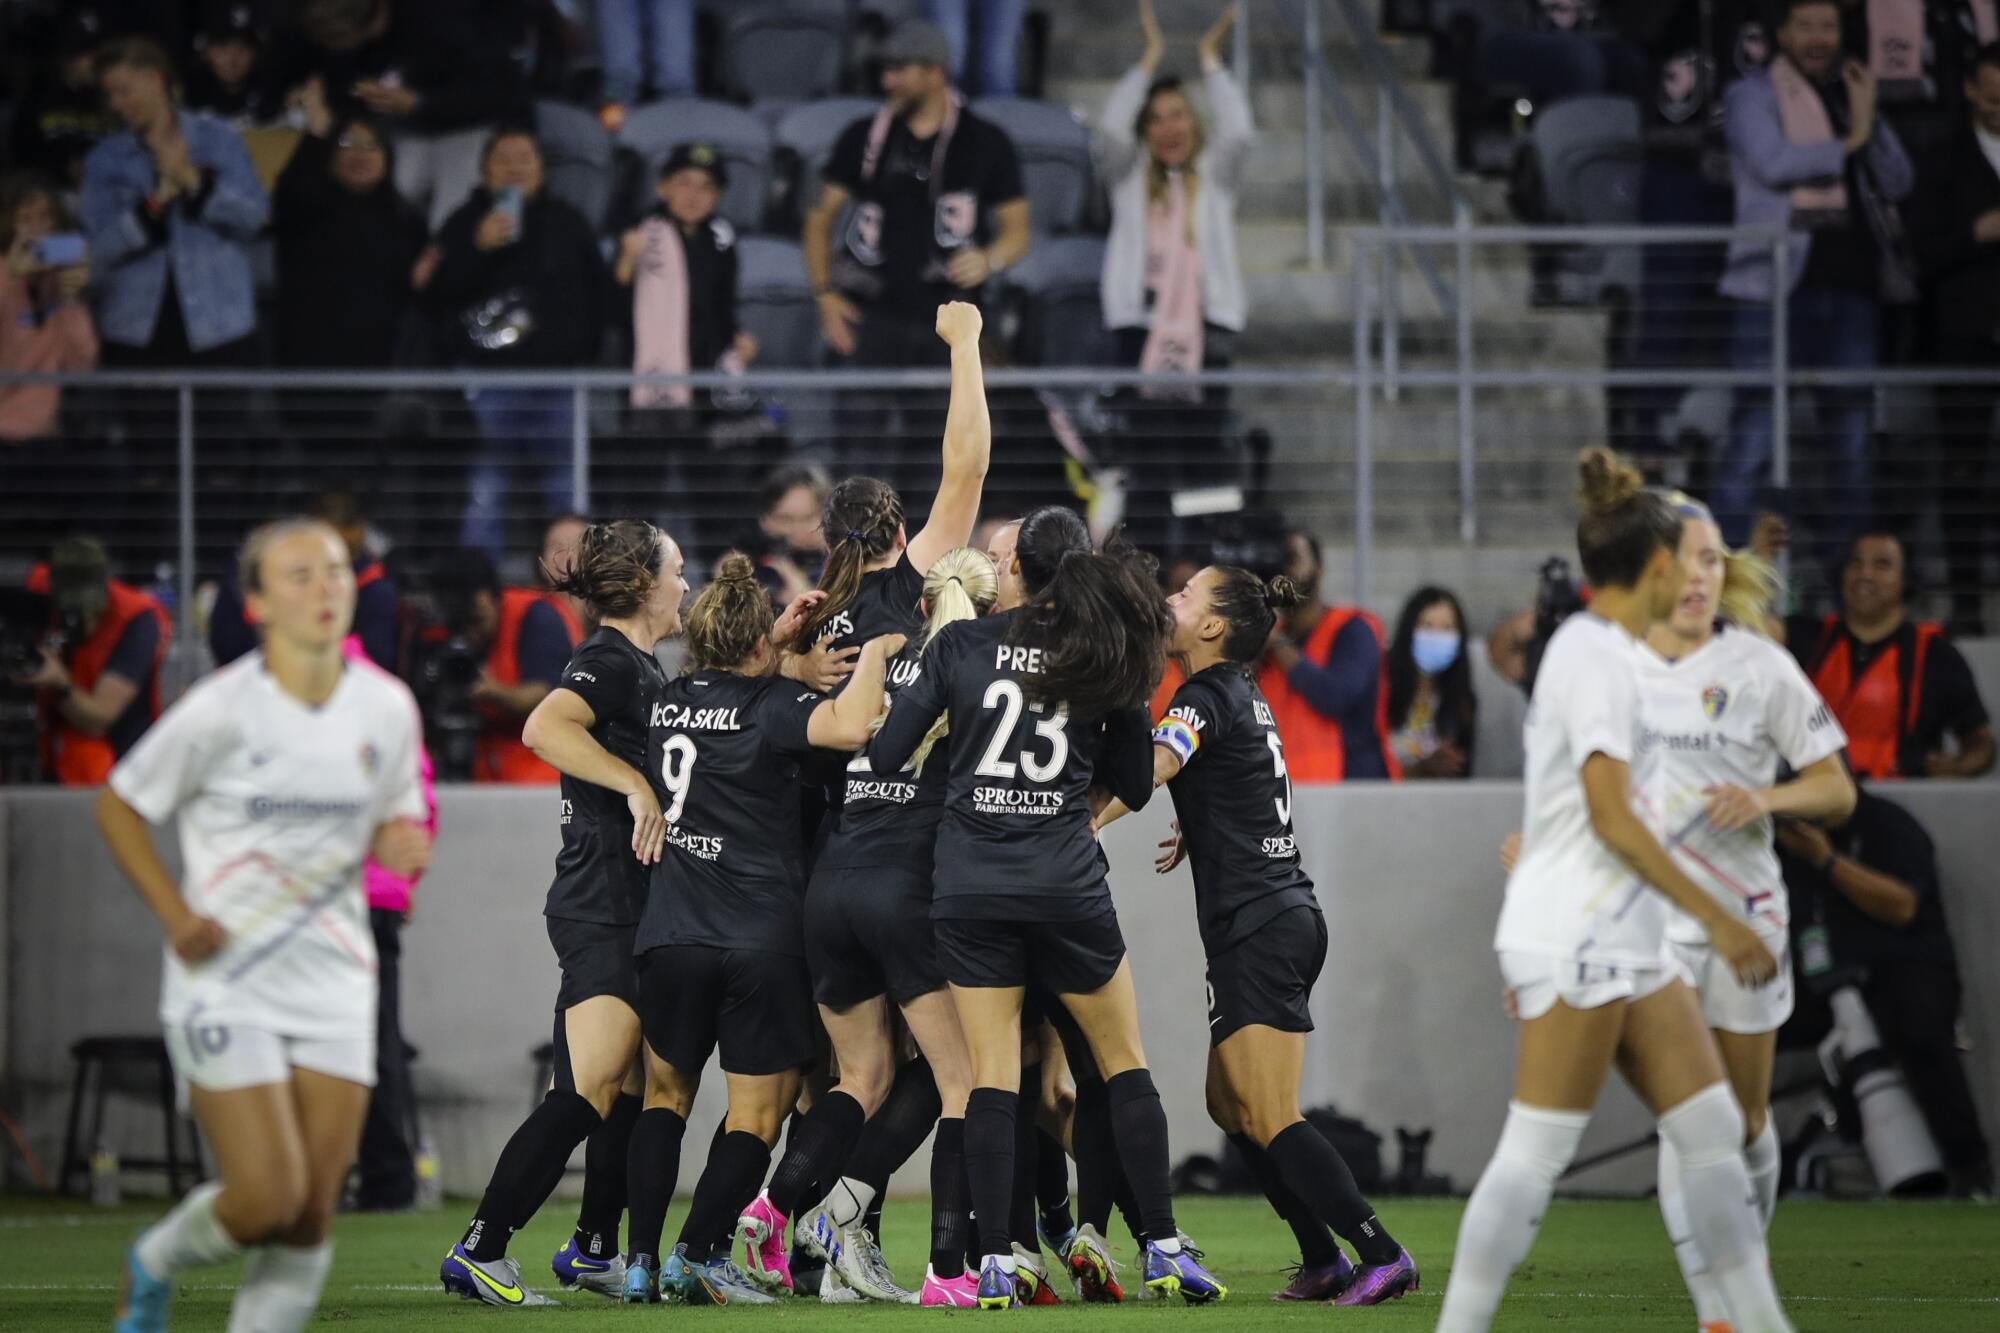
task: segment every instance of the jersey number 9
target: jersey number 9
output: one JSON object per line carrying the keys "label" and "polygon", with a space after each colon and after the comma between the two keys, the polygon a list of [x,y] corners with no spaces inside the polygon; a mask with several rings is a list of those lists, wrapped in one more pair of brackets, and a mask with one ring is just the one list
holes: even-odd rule
{"label": "jersey number 9", "polygon": [[[1003,710],[990,744],[975,771],[980,776],[1008,780],[1016,777],[1016,763],[1001,757],[1003,749],[1013,737],[1025,702],[1020,685],[1016,681],[1003,679],[990,683],[983,700],[986,711]],[[1036,734],[1050,741],[1050,753],[1047,761],[1038,761],[1031,749],[1024,748],[1018,755],[1019,770],[1028,780],[1038,783],[1048,783],[1062,771],[1070,751],[1066,733],[1067,709],[1065,704],[1058,704],[1054,713],[1037,720],[1034,725]],[[1031,712],[1044,713],[1044,704],[1026,705]]]}
{"label": "jersey number 9", "polygon": [[670,825],[677,823],[682,813],[691,783],[696,757],[696,746],[691,738],[683,734],[675,734],[668,737],[663,745],[661,764],[662,781],[673,798],[663,813],[664,822]]}

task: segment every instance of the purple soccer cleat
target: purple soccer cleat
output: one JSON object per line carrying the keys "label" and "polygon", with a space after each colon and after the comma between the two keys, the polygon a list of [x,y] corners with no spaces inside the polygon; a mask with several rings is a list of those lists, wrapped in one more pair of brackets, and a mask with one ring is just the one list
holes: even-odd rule
{"label": "purple soccer cleat", "polygon": [[1291,1270],[1292,1281],[1285,1289],[1273,1295],[1271,1299],[1277,1302],[1306,1302],[1331,1300],[1346,1291],[1356,1270],[1344,1252],[1338,1252],[1334,1263],[1314,1266],[1300,1265]]}
{"label": "purple soccer cleat", "polygon": [[1401,1250],[1392,1264],[1358,1268],[1345,1291],[1330,1303],[1339,1306],[1369,1306],[1383,1303],[1419,1289],[1420,1276],[1417,1266],[1406,1250]]}

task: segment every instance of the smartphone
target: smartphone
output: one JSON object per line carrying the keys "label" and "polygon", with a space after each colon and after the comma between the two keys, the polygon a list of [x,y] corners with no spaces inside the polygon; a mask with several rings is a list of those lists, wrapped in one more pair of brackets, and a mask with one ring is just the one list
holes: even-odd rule
{"label": "smartphone", "polygon": [[496,193],[494,206],[496,211],[507,217],[511,221],[513,234],[518,240],[522,224],[522,214],[524,201],[522,192],[517,187],[507,187]]}
{"label": "smartphone", "polygon": [[35,242],[33,251],[36,262],[45,267],[57,268],[73,266],[84,262],[87,258],[87,246],[85,238],[81,233],[52,233]]}

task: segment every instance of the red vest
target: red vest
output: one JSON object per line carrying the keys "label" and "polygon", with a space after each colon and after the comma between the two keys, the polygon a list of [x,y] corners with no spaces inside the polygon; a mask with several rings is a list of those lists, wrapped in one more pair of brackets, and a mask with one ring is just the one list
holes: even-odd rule
{"label": "red vest", "polygon": [[[1344,738],[1338,722],[1321,714],[1291,686],[1283,670],[1267,657],[1259,671],[1258,683],[1270,706],[1283,744],[1287,769],[1293,783],[1332,783],[1341,781],[1344,774]],[[1301,646],[1301,653],[1314,664],[1324,666],[1339,632],[1356,617],[1366,623],[1379,646],[1384,640],[1382,623],[1368,611],[1353,608],[1337,608],[1327,611]],[[1386,670],[1379,675],[1373,728],[1391,780],[1401,780],[1403,775],[1391,745],[1388,718],[1388,682]]]}
{"label": "red vest", "polygon": [[[561,779],[558,771],[538,758],[521,740],[522,720],[492,704],[481,704],[483,724],[475,746],[474,781],[481,782],[528,784],[555,784]],[[488,673],[498,683],[512,687],[521,681],[517,653],[519,630],[531,607],[546,602],[562,617],[572,646],[581,639],[581,623],[566,598],[558,594],[527,588],[503,589],[498,629],[486,663]]]}
{"label": "red vest", "polygon": [[1813,682],[1847,735],[1850,768],[1861,777],[1884,779],[1908,776],[1901,764],[1903,742],[1915,731],[1922,702],[1924,672],[1930,647],[1944,636],[1942,627],[1934,623],[1915,623],[1909,660],[1905,661],[1904,642],[1889,642],[1856,677],[1853,667],[1851,645],[1838,616],[1827,616],[1823,622],[1821,642],[1810,669]]}
{"label": "red vest", "polygon": [[[142,614],[155,616],[161,635],[146,679],[137,682],[151,721],[161,713],[157,676],[171,637],[171,622],[154,597],[121,581],[109,580],[107,602],[98,625],[75,651],[68,667],[75,692],[91,693],[127,627]],[[43,765],[63,786],[96,787],[106,780],[117,758],[108,737],[89,735],[67,721],[56,704],[44,705]],[[31,571],[27,586],[33,591],[46,592],[49,587],[49,572],[44,564]]]}

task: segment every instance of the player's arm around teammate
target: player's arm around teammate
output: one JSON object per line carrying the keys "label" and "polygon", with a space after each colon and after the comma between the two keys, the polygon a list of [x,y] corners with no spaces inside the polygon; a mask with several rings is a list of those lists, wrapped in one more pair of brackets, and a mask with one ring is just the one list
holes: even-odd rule
{"label": "player's arm around teammate", "polygon": [[[323,522],[288,520],[258,529],[245,545],[239,569],[250,615],[265,629],[265,647],[198,685],[121,762],[97,803],[97,821],[114,858],[161,922],[169,951],[161,1011],[178,1077],[217,1160],[218,1180],[200,1186],[134,1244],[117,1327],[137,1333],[164,1328],[175,1273],[255,1248],[233,1316],[244,1327],[292,1331],[309,1320],[330,1265],[329,1224],[356,1150],[374,1076],[373,978],[360,873],[367,854],[396,874],[426,869],[430,851],[418,774],[417,712],[407,690],[381,672],[344,662],[341,644],[351,624],[355,594],[352,564],[340,538]],[[147,823],[178,814],[187,884],[177,885],[162,862]],[[295,965],[324,981],[302,996]]]}

